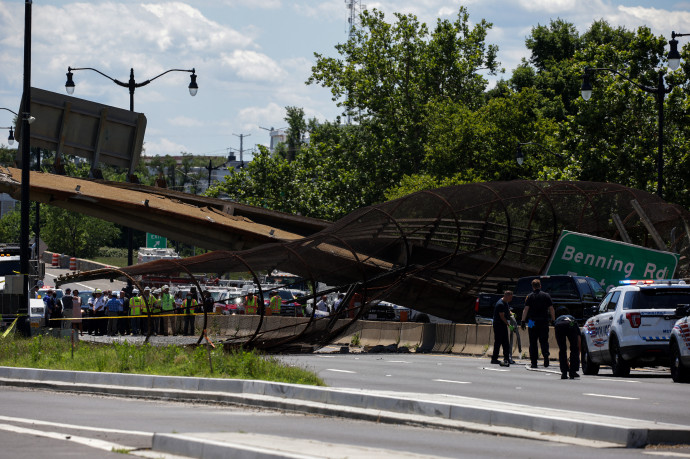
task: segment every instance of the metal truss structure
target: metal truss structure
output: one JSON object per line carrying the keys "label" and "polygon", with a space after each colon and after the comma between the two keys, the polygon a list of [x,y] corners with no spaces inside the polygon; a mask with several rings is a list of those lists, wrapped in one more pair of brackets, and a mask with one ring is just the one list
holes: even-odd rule
{"label": "metal truss structure", "polygon": [[[359,209],[319,232],[298,240],[267,244],[244,251],[217,251],[181,260],[163,260],[121,268],[129,276],[149,274],[171,275],[182,270],[191,273],[247,273],[258,286],[259,305],[264,305],[265,292],[261,290],[258,275],[275,269],[299,275],[310,283],[312,300],[322,293],[316,291],[317,281],[333,286],[333,291],[347,292],[345,304],[358,304],[345,313],[319,318],[314,315],[282,326],[267,326],[262,307],[252,331],[232,338],[225,344],[255,347],[273,351],[320,347],[346,331],[377,301],[387,301],[458,322],[473,323],[475,295],[482,290],[495,290],[500,283],[513,281],[522,276],[542,273],[563,229],[680,253],[679,275],[688,274],[688,249],[690,245],[689,212],[679,206],[666,203],[656,195],[610,183],[513,181],[468,184],[418,192],[390,202]],[[59,283],[111,277],[115,274],[107,269],[77,273],[59,278]]]}

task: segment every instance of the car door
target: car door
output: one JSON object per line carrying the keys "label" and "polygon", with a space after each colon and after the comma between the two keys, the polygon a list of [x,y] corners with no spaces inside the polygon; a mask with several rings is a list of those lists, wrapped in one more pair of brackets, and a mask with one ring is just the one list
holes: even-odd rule
{"label": "car door", "polygon": [[611,328],[613,323],[614,315],[618,302],[621,296],[621,291],[614,291],[607,297],[610,301],[601,303],[600,308],[600,313],[595,318],[595,326],[597,329],[597,334],[601,337],[601,341],[598,347],[598,354],[597,358],[600,362],[609,363],[610,359],[610,354],[609,349]]}
{"label": "car door", "polygon": [[596,362],[600,361],[600,348],[605,338],[601,334],[601,329],[597,326],[600,322],[600,313],[607,311],[607,306],[614,292],[609,292],[596,309],[593,315],[588,319],[586,321],[583,328],[585,341],[582,345],[586,345],[589,352],[590,358]]}

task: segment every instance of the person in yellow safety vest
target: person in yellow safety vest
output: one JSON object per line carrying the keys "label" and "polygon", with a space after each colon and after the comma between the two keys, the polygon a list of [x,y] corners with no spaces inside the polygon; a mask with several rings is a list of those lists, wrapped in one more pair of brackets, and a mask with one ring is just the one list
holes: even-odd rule
{"label": "person in yellow safety vest", "polygon": [[269,304],[269,307],[270,315],[279,315],[281,311],[282,298],[281,300],[281,298],[276,291],[272,291],[274,292],[271,292],[271,296]]}
{"label": "person in yellow safety vest", "polygon": [[143,306],[144,306],[144,299],[140,296],[133,296],[130,300],[130,315],[132,316],[131,323],[131,335],[137,335],[141,332],[140,322],[141,322],[140,318]]}
{"label": "person in yellow safety vest", "polygon": [[173,322],[166,316],[174,312],[175,304],[174,297],[169,292],[169,285],[163,285],[161,289],[162,291],[160,298],[160,305],[162,313],[165,316],[160,318],[160,325],[159,329],[162,335],[167,336],[168,334],[168,324]]}
{"label": "person in yellow safety vest", "polygon": [[252,293],[249,293],[245,298],[245,314],[257,314],[258,301],[258,297]]}
{"label": "person in yellow safety vest", "polygon": [[197,300],[193,298],[192,292],[189,292],[183,302],[183,308],[185,315],[184,331],[184,335],[187,336],[194,334],[194,311],[198,305]]}
{"label": "person in yellow safety vest", "polygon": [[[142,297],[144,303],[142,306],[141,311],[142,317],[140,321],[141,327],[141,333],[145,335],[148,334],[149,321],[148,317],[149,313],[154,313],[154,310],[156,298],[151,295],[151,291],[150,287],[145,287]],[[152,322],[153,330],[151,330],[152,334],[155,333],[155,326]]]}
{"label": "person in yellow safety vest", "polygon": [[161,293],[161,289],[154,289],[152,293],[151,299],[154,300],[150,303],[151,309],[151,313],[154,317],[151,318],[152,332],[153,336],[161,333],[160,324],[160,317],[156,317],[161,313],[160,299]]}

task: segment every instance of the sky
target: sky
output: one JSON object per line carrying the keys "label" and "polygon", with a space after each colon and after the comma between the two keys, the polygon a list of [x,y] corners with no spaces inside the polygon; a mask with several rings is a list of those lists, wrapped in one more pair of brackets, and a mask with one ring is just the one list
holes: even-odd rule
{"label": "sky", "polygon": [[[64,94],[67,67],[93,67],[115,79],[127,81],[132,67],[137,83],[171,69],[196,69],[199,90],[195,98],[188,95],[189,73],[172,72],[135,91],[134,109],[146,115],[145,155],[181,154],[225,156],[240,149],[240,135],[244,135],[245,161],[256,144],[269,145],[268,128],[285,128],[285,106],[303,107],[306,117],[332,121],[341,113],[327,88],[305,84],[315,62],[314,53],[337,57],[334,46],[348,39],[348,0],[296,0],[94,1],[84,2],[34,0],[32,20],[32,86]],[[432,27],[438,18],[454,20],[461,5],[467,7],[472,23],[485,19],[493,24],[486,41],[499,47],[498,58],[506,73],[497,77],[486,75],[492,85],[500,76],[507,78],[523,58],[530,58],[524,42],[533,27],[557,18],[573,23],[582,34],[594,20],[605,19],[612,25],[633,29],[646,24],[654,33],[670,39],[671,31],[690,34],[690,0],[363,0],[366,8],[382,10],[390,21],[394,12],[412,13]],[[0,106],[17,112],[22,92],[23,64],[24,0],[0,1]],[[75,97],[126,109],[130,108],[128,90],[91,71],[74,71]],[[12,124],[11,113],[0,110],[0,127]],[[7,143],[6,134],[2,130],[0,142]]]}

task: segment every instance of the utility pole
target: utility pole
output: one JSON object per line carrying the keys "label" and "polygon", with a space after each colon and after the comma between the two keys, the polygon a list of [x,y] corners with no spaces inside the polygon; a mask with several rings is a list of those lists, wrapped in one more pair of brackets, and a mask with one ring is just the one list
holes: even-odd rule
{"label": "utility pole", "polygon": [[244,167],[243,156],[243,141],[244,137],[248,137],[252,134],[234,134],[233,132],[233,135],[239,137],[240,139],[240,147],[239,151],[240,153],[240,157],[241,167]]}

